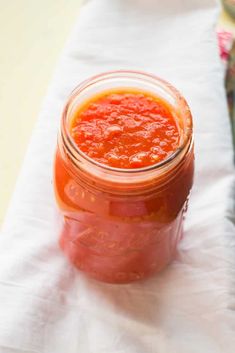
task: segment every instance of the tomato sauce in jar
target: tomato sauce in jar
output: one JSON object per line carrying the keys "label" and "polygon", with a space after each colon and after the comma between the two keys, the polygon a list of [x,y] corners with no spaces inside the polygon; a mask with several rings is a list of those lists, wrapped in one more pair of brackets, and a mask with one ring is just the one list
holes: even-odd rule
{"label": "tomato sauce in jar", "polygon": [[194,162],[191,113],[186,102],[176,89],[166,82],[156,77],[141,72],[117,71],[96,76],[78,86],[72,93],[64,110],[58,142],[54,170],[54,183],[56,199],[64,219],[60,240],[61,247],[75,266],[98,280],[113,283],[126,283],[144,278],[164,268],[173,258],[179,241],[182,235],[183,218],[193,180]]}

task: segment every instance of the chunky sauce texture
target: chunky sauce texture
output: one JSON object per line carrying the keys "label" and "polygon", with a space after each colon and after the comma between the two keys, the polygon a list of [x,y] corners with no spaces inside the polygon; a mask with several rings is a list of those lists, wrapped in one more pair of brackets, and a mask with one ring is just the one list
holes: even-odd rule
{"label": "chunky sauce texture", "polygon": [[165,102],[149,93],[129,90],[131,91],[107,91],[100,94],[85,102],[75,114],[71,124],[71,135],[80,150],[86,154],[91,158],[102,164],[117,168],[140,168],[149,166],[160,162],[165,159],[176,150],[179,145],[180,136],[178,127],[174,117],[174,113]]}

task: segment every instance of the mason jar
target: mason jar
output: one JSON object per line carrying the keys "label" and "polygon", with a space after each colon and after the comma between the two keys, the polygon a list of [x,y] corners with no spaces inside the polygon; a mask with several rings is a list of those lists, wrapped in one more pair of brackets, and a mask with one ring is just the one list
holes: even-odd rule
{"label": "mason jar", "polygon": [[[140,72],[128,71],[114,71],[95,76],[77,86],[71,94],[66,104],[62,115],[54,166],[54,187],[56,199],[60,212],[63,217],[63,226],[60,236],[60,246],[69,259],[79,270],[83,271],[95,279],[112,283],[127,283],[145,278],[163,269],[174,257],[178,243],[182,236],[184,215],[193,181],[194,161],[192,123],[192,119],[189,107],[185,100],[173,86],[161,79],[152,75]],[[73,116],[81,104],[88,99],[101,92],[116,88],[131,88],[150,92],[165,101],[170,106],[176,120],[180,135],[180,142],[178,148],[163,161],[143,168],[129,169],[114,168],[100,163],[92,159],[80,150],[73,140],[69,128]]]}

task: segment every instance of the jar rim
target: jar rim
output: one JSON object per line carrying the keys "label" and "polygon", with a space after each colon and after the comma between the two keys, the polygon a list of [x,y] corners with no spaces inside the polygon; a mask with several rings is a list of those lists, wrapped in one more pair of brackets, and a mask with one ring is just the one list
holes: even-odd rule
{"label": "jar rim", "polygon": [[[93,166],[103,170],[103,171],[117,173],[120,175],[131,175],[142,174],[149,172],[158,171],[167,166],[181,154],[188,146],[192,144],[193,136],[193,125],[191,111],[185,99],[175,87],[165,80],[155,75],[141,71],[129,70],[114,70],[101,73],[93,76],[83,81],[73,89],[65,106],[62,116],[62,124],[61,135],[63,142],[67,147],[74,161],[83,159],[86,162]],[[183,132],[184,136],[183,141],[177,148],[177,149],[166,158],[159,162],[145,167],[137,168],[118,168],[103,164],[93,159],[83,152],[79,148],[74,141],[69,130],[67,121],[68,115],[68,110],[73,101],[79,94],[93,85],[115,78],[119,79],[121,78],[128,79],[132,78],[150,83],[154,86],[160,86],[170,95],[175,99],[181,112],[184,111],[186,118],[186,125]]]}

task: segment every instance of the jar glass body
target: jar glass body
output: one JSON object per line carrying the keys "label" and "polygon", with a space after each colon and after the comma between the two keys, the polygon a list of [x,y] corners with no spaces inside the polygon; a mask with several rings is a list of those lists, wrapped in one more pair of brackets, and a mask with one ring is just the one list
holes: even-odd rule
{"label": "jar glass body", "polygon": [[[186,102],[174,88],[167,83],[155,77],[143,73],[122,71],[109,73],[97,76],[85,82],[76,88],[71,95],[65,108],[62,119],[54,165],[54,186],[57,203],[63,216],[63,228],[60,235],[60,246],[75,266],[98,280],[113,283],[126,283],[144,278],[164,268],[173,258],[179,241],[182,235],[183,218],[193,180],[194,160],[191,115]],[[147,90],[160,96],[171,105],[176,115],[181,131],[181,147],[167,160],[147,168],[128,170],[117,169],[99,164],[83,154],[74,144],[69,133],[69,123],[78,106],[86,99],[108,87],[134,87]]]}

